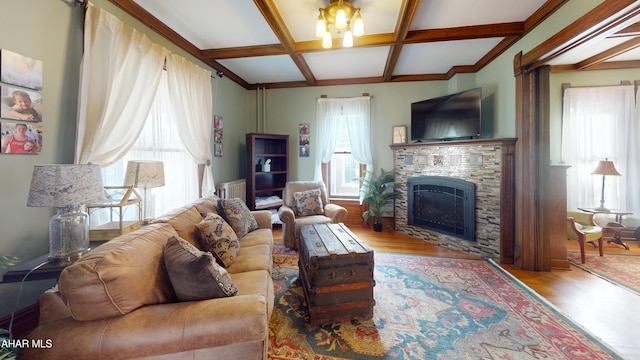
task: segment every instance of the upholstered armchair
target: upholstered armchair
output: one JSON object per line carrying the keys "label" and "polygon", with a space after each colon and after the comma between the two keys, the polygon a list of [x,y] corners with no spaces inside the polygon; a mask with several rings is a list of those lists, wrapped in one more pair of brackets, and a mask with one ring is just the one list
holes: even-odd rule
{"label": "upholstered armchair", "polygon": [[599,255],[603,257],[603,234],[602,227],[598,226],[593,219],[594,215],[593,213],[589,213],[578,211],[567,211],[567,234],[569,239],[578,240],[580,246],[581,262],[585,264],[585,244],[590,243],[596,248],[595,242],[597,241],[599,250]]}
{"label": "upholstered armchair", "polygon": [[338,205],[329,203],[326,187],[322,181],[295,181],[286,183],[283,193],[283,206],[279,207],[278,214],[282,223],[284,243],[287,248],[299,249],[299,232],[300,226],[304,225],[326,223],[338,223],[343,221],[347,214],[347,210],[343,207]]}

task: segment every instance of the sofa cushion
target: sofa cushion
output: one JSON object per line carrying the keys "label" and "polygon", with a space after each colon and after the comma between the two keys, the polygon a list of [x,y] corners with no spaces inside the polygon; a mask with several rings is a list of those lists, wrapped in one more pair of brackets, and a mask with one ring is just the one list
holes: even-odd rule
{"label": "sofa cushion", "polygon": [[257,270],[265,270],[271,273],[273,265],[272,251],[272,247],[265,245],[255,245],[250,247],[242,248],[241,249],[235,262],[231,266],[226,269],[232,276],[233,280],[233,275],[238,273]]}
{"label": "sofa cushion", "polygon": [[221,214],[237,234],[238,238],[244,237],[247,233],[257,229],[258,225],[255,219],[248,208],[241,199],[237,198],[233,199],[220,199],[218,203],[218,213]]}
{"label": "sofa cushion", "polygon": [[321,191],[318,189],[312,189],[307,191],[295,192],[293,195],[295,201],[295,205],[296,215],[303,216],[320,215],[324,214],[323,210],[323,206],[321,198]]}
{"label": "sofa cushion", "polygon": [[220,266],[228,267],[234,262],[237,256],[240,246],[237,235],[231,227],[220,215],[211,213],[206,216],[200,223],[196,224],[196,228],[198,229],[200,238],[200,248],[211,253],[217,260]]}
{"label": "sofa cushion", "polygon": [[173,302],[177,299],[166,270],[163,258],[164,247],[169,237],[178,235],[169,224],[152,224],[107,242],[88,253],[76,262],[63,270],[58,281],[59,292],[75,320],[94,320],[126,314],[143,306],[162,303]]}
{"label": "sofa cushion", "polygon": [[200,214],[203,219],[207,214],[212,213],[217,213],[217,204],[220,197],[213,195],[208,196],[200,198],[192,203],[196,208]]}
{"label": "sofa cushion", "polygon": [[219,266],[211,253],[202,251],[180,238],[173,236],[167,242],[164,252],[164,260],[172,285],[179,300],[184,301],[192,301],[231,296],[237,294],[238,289],[229,276],[225,269]]}
{"label": "sofa cushion", "polygon": [[167,223],[172,226],[180,237],[197,247],[200,247],[199,234],[195,226],[195,225],[200,222],[203,218],[194,205],[190,205],[188,206],[180,207],[173,209],[157,218],[152,221],[152,223]]}

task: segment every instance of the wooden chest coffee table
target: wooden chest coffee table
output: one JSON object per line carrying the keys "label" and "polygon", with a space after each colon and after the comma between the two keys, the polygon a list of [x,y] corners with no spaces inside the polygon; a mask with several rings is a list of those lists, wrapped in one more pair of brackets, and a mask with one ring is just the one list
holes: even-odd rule
{"label": "wooden chest coffee table", "polygon": [[318,324],[336,322],[358,317],[371,318],[373,314],[374,299],[373,290],[375,283],[373,276],[374,262],[374,252],[351,232],[344,224],[332,224],[304,225],[300,227],[300,242],[299,271],[309,312],[310,324]]}

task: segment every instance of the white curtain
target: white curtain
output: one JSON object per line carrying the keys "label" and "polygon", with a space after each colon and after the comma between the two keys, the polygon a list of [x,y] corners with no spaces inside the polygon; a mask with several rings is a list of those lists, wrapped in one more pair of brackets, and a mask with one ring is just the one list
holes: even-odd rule
{"label": "white curtain", "polygon": [[186,149],[197,164],[205,164],[203,186],[203,196],[213,194],[215,190],[211,169],[211,136],[213,112],[213,98],[211,86],[211,73],[177,55],[170,54],[167,59],[167,68],[169,97],[172,105],[173,117],[179,135]]}
{"label": "white curtain", "polygon": [[76,155],[75,163],[91,163],[106,166],[113,163],[129,151],[141,132],[157,90],[165,58],[168,52],[165,48],[152,42],[143,34],[123,23],[108,12],[89,4],[85,20],[84,54],[81,65],[79,104],[77,126]]}
{"label": "white curtain", "polygon": [[[338,136],[338,132],[341,127],[346,127],[349,137],[351,153],[355,160],[366,165],[367,171],[373,171],[373,160],[371,148],[370,113],[370,96],[349,98],[318,98],[317,103],[318,140],[315,175],[316,180],[322,180],[321,165],[330,161],[333,154]],[[361,191],[359,199],[362,203],[363,195]]]}
{"label": "white curtain", "polygon": [[564,163],[571,166],[568,170],[567,183],[567,209],[575,209],[579,207],[599,207],[602,188],[602,175],[591,175],[600,160],[609,159],[623,176],[606,176],[605,181],[604,206],[611,209],[630,210],[637,214],[640,210],[629,208],[635,201],[628,201],[629,192],[627,185],[634,185],[638,175],[631,172],[637,165],[631,164],[632,158],[629,157],[629,144],[635,144],[637,137],[631,138],[634,118],[634,86],[622,86],[590,87],[569,88],[564,91],[562,129],[562,151]]}
{"label": "white curtain", "polygon": [[640,91],[637,91],[636,96],[634,115],[634,119],[630,127],[629,138],[630,139],[627,153],[628,163],[627,172],[628,170],[627,183],[630,185],[627,189],[627,208],[634,213],[633,217],[640,218],[640,186],[637,186],[638,179],[640,179]]}

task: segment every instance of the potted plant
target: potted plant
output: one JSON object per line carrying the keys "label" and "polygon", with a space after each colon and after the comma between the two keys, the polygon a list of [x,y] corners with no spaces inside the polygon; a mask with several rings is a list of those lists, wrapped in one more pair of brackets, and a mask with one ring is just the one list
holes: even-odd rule
{"label": "potted plant", "polygon": [[372,172],[367,171],[371,179],[362,178],[362,190],[364,194],[364,200],[368,205],[368,210],[363,212],[362,216],[365,222],[368,222],[370,218],[374,218],[374,231],[382,231],[382,219],[385,212],[385,208],[392,204],[394,199],[398,199],[402,196],[395,188],[396,184],[393,171],[386,171],[381,168],[378,175]]}

